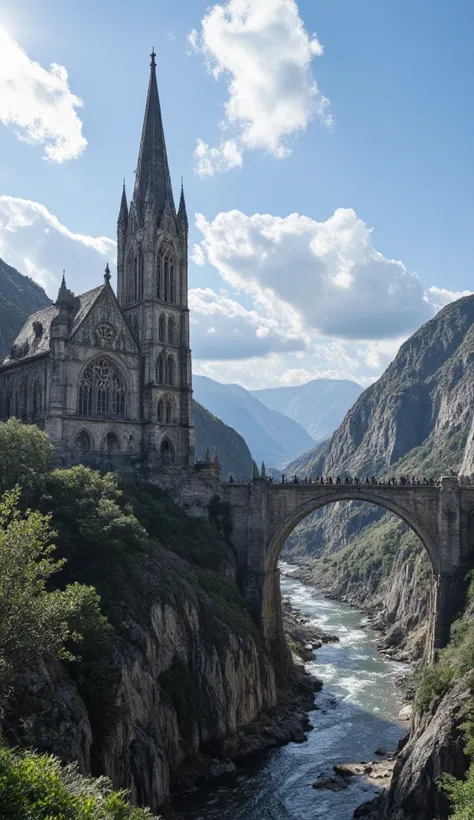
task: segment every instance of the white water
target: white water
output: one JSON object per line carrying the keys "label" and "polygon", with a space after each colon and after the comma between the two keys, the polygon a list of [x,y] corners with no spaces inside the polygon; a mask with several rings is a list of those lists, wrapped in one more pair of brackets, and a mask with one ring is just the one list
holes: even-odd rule
{"label": "white water", "polygon": [[315,660],[307,664],[307,668],[323,681],[323,689],[316,697],[317,710],[310,713],[313,730],[304,744],[291,744],[263,754],[245,763],[235,776],[206,790],[198,790],[176,806],[181,816],[192,820],[351,820],[355,807],[376,794],[375,790],[355,780],[345,791],[314,790],[311,785],[319,776],[331,775],[334,763],[369,761],[375,759],[376,748],[394,749],[405,731],[397,717],[402,704],[399,679],[404,670],[401,665],[390,661],[377,652],[375,634],[364,626],[366,622],[364,614],[346,605],[327,599],[313,588],[306,587],[291,577],[292,566],[282,563],[282,595],[290,598],[293,605],[326,631],[339,637],[340,642],[325,645],[315,653]]}

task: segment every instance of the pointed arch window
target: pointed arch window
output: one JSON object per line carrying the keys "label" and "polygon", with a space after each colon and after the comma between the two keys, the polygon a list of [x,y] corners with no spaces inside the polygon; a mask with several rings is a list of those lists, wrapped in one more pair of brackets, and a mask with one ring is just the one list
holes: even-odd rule
{"label": "pointed arch window", "polygon": [[158,404],[158,408],[157,417],[158,423],[169,424],[174,423],[174,403],[172,399],[167,396],[163,396],[160,400]]}
{"label": "pointed arch window", "polygon": [[175,385],[176,381],[176,367],[174,358],[171,356],[169,356],[167,362],[167,383],[171,385]]}
{"label": "pointed arch window", "polygon": [[175,266],[172,252],[168,249],[161,248],[157,255],[156,274],[156,290],[157,298],[166,302],[174,302],[176,298],[175,271]]}
{"label": "pointed arch window", "polygon": [[176,326],[174,318],[170,317],[168,321],[168,344],[175,345],[176,343]]}
{"label": "pointed arch window", "polygon": [[125,418],[125,388],[123,380],[117,368],[108,359],[100,359],[88,365],[83,374],[79,387],[79,415],[86,416],[98,416],[106,418]]}
{"label": "pointed arch window", "polygon": [[159,318],[159,341],[161,342],[165,342],[165,336],[166,322],[165,315],[161,314]]}
{"label": "pointed arch window", "polygon": [[172,465],[175,461],[175,450],[173,445],[171,441],[166,437],[162,442],[160,447],[161,459],[163,465]]}
{"label": "pointed arch window", "polygon": [[92,442],[90,434],[86,430],[82,430],[76,437],[76,447],[82,454],[90,452],[92,449]]}
{"label": "pointed arch window", "polygon": [[163,354],[159,354],[157,362],[157,380],[158,384],[165,384],[165,359]]}

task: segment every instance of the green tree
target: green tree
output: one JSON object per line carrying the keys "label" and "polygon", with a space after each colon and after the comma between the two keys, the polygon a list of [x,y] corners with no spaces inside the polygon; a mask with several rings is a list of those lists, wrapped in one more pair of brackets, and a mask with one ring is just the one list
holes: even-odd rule
{"label": "green tree", "polygon": [[0,747],[0,820],[91,820],[153,820],[153,816],[148,809],[141,809],[131,805],[127,800],[127,795],[123,792],[114,792],[107,778],[95,779],[81,776],[75,765],[63,766],[57,758],[30,752],[16,752]]}
{"label": "green tree", "polygon": [[26,425],[14,417],[4,423],[0,423],[0,494],[18,485],[21,486],[23,493],[28,496],[37,491],[50,468],[53,449],[45,433],[41,432],[35,425]]}
{"label": "green tree", "polygon": [[4,705],[14,674],[40,656],[49,659],[73,659],[72,649],[87,632],[104,634],[107,624],[100,612],[98,596],[94,589],[73,585],[64,591],[48,591],[48,580],[63,567],[64,561],[55,558],[50,516],[31,510],[22,512],[19,507],[20,488],[16,488],[0,496],[0,711]]}

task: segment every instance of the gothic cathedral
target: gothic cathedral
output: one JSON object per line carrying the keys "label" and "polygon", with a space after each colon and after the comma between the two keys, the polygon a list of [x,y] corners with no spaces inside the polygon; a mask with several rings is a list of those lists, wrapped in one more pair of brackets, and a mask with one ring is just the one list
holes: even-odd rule
{"label": "gothic cathedral", "polygon": [[156,76],[155,52],[151,56],[150,79],[133,196],[129,208],[124,187],[118,220],[117,297],[111,288],[108,265],[105,272],[104,284],[78,297],[67,288],[64,276],[55,304],[29,317],[0,367],[0,414],[3,419],[13,416],[41,426],[55,446],[55,462],[66,465],[82,461],[95,464],[105,459],[119,469],[123,465],[143,464],[150,468],[189,467],[194,463],[191,357],[189,342],[188,282],[188,224],[183,188],[176,213],[170,176]]}

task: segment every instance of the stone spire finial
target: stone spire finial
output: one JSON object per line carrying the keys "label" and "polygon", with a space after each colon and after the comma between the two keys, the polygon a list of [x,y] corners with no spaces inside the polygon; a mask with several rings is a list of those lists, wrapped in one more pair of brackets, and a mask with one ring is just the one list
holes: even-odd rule
{"label": "stone spire finial", "polygon": [[110,270],[108,262],[107,262],[104,274],[104,279],[106,284],[108,284],[110,282],[111,276]]}
{"label": "stone spire finial", "polygon": [[153,45],[152,49],[152,53],[150,55],[151,60],[150,65],[151,68],[155,68],[156,66],[156,54]]}
{"label": "stone spire finial", "polygon": [[123,188],[120,208],[118,220],[118,225],[123,224],[122,225],[126,226],[128,222],[128,206],[125,185],[125,177],[123,183]]}
{"label": "stone spire finial", "polygon": [[63,270],[63,274],[56,301],[55,305],[65,305],[70,306],[74,305],[74,293],[67,288],[65,274],[65,270]]}
{"label": "stone spire finial", "polygon": [[185,200],[184,191],[183,178],[181,178],[181,190],[179,206],[178,213],[178,219],[181,225],[187,230],[188,228],[188,220]]}
{"label": "stone spire finial", "polygon": [[265,477],[266,475],[266,470],[264,461],[262,461],[261,468],[261,477]]}
{"label": "stone spire finial", "polygon": [[168,201],[174,207],[174,203],[167,154],[156,75],[156,64],[154,48],[151,55],[149,86],[137,167],[133,197],[134,204],[139,214],[143,215],[148,187],[150,185],[155,204],[160,210]]}

